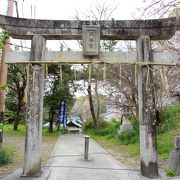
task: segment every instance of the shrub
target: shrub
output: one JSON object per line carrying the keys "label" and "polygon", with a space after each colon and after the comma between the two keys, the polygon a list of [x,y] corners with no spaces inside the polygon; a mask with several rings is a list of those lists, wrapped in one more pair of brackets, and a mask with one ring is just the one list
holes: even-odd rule
{"label": "shrub", "polygon": [[120,134],[119,133],[116,137],[117,141],[121,142],[121,144],[128,145],[129,144],[133,144],[139,141],[139,136],[136,132],[132,131],[133,132],[129,131],[125,131],[124,133]]}
{"label": "shrub", "polygon": [[87,119],[84,123],[82,129],[84,133],[88,133],[90,131],[95,130],[96,132],[97,129],[104,128],[108,126],[108,123],[102,119],[100,118],[98,121],[97,128],[95,128],[94,123],[92,119]]}
{"label": "shrub", "polygon": [[83,132],[86,133],[91,129],[93,129],[94,125],[92,120],[90,119],[89,119],[85,121],[82,128]]}
{"label": "shrub", "polygon": [[108,137],[116,137],[118,130],[120,126],[120,122],[119,122],[115,120],[111,120],[108,124],[108,128],[107,126],[109,132],[108,135],[107,133]]}
{"label": "shrub", "polygon": [[98,128],[106,128],[108,126],[108,122],[104,120],[101,118],[99,118],[98,123]]}
{"label": "shrub", "polygon": [[5,122],[9,124],[13,123],[14,119],[15,113],[14,111],[8,110],[6,107],[5,114]]}
{"label": "shrub", "polygon": [[107,136],[108,138],[112,138],[116,136],[118,130],[119,124],[117,121],[113,120],[109,122],[108,122],[101,120],[101,124],[100,122],[101,125],[98,126],[98,128],[91,129],[90,132],[92,134],[99,136]]}
{"label": "shrub", "polygon": [[176,176],[176,171],[172,169],[168,169],[166,172],[166,176],[171,176],[169,177]]}
{"label": "shrub", "polygon": [[10,152],[10,150],[5,148],[1,148],[0,151],[0,166],[7,165],[5,164],[12,163],[13,159],[13,154],[11,150]]}
{"label": "shrub", "polygon": [[109,122],[102,120],[104,119],[99,119],[98,123],[98,127],[96,128],[95,128],[92,120],[88,120],[84,123],[83,127],[83,131],[84,133],[88,133],[99,136],[107,136],[109,138],[117,137],[116,136],[119,126],[119,122],[118,122],[114,119],[113,119]]}

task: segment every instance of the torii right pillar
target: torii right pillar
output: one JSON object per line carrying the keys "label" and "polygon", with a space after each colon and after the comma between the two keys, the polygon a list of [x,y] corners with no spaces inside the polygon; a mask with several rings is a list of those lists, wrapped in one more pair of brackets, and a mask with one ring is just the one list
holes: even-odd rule
{"label": "torii right pillar", "polygon": [[[151,178],[158,178],[159,176],[158,170],[157,149],[156,130],[155,99],[154,93],[153,74],[152,69],[150,65],[140,65],[138,71],[138,89],[139,113],[140,135],[140,152],[141,174],[146,177]],[[143,62],[148,62],[152,61],[151,50],[151,45],[150,38],[147,36],[140,36],[137,40],[136,46],[137,50],[137,57],[138,61]]]}

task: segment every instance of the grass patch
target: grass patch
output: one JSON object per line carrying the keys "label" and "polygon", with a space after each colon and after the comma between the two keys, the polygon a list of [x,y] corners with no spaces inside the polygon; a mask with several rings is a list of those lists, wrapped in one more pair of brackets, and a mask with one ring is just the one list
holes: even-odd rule
{"label": "grass patch", "polygon": [[24,136],[25,134],[25,125],[21,124],[20,123],[17,130],[13,130],[13,126],[15,125],[11,124],[5,124],[4,127],[4,133],[12,136]]}
{"label": "grass patch", "polygon": [[161,125],[157,127],[157,145],[158,153],[159,157],[163,159],[164,160],[168,158],[170,151],[174,149],[174,147],[173,140],[175,136],[179,136],[180,134],[180,107],[178,104],[177,106],[173,106],[165,107],[163,111],[163,117],[164,121]]}
{"label": "grass patch", "polygon": [[172,129],[180,127],[180,106],[178,105],[176,106],[172,106],[164,107],[163,112],[163,123],[157,127],[157,133],[160,134],[165,133],[172,130]]}
{"label": "grass patch", "polygon": [[52,132],[50,134],[48,129],[43,129],[42,131],[42,135],[46,137],[48,136],[51,137],[57,137],[61,135],[62,133],[62,131],[57,131],[55,130]]}
{"label": "grass patch", "polygon": [[[21,124],[20,123],[17,130],[13,130],[13,124],[5,124],[4,127],[4,133],[11,136],[25,136],[26,131],[25,126],[26,125]],[[50,134],[47,128],[44,129],[42,129],[42,135],[45,136],[58,137],[61,133],[61,131],[57,131],[55,130],[51,133]]]}
{"label": "grass patch", "polygon": [[113,151],[120,152],[122,154],[128,154],[129,156],[137,158],[138,157],[140,148],[139,147],[139,143],[129,144],[127,145],[123,144],[115,139],[116,138],[109,138],[106,136],[98,136],[91,134],[90,136],[104,148],[107,149],[113,149]]}
{"label": "grass patch", "polygon": [[10,149],[6,148],[1,148],[0,151],[0,166],[2,166],[13,162],[13,153]]}
{"label": "grass patch", "polygon": [[180,133],[180,127],[177,126],[177,127],[165,133],[159,134],[157,136],[157,143],[158,155],[164,160],[168,158],[170,151],[170,150],[174,149],[174,147],[173,140],[175,136],[179,136],[180,135],[179,131]]}

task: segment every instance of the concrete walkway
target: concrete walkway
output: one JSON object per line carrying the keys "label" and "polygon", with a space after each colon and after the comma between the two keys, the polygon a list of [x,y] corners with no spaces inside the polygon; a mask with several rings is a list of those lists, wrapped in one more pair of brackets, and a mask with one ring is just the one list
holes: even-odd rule
{"label": "concrete walkway", "polygon": [[84,149],[84,135],[76,134],[71,135],[66,135],[60,136],[55,147],[53,151],[52,156],[45,167],[46,170],[50,171],[49,175],[48,180],[101,180],[136,180],[140,179],[138,175],[139,171],[134,170],[132,169],[128,169],[117,161],[110,155],[101,147],[94,141],[90,138],[89,151],[89,160],[84,162],[83,157]]}

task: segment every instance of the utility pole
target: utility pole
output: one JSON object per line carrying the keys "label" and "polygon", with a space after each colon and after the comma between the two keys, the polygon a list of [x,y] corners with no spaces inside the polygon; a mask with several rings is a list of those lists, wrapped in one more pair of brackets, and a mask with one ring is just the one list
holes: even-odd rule
{"label": "utility pole", "polygon": [[[5,57],[10,48],[9,42],[10,44],[10,38],[9,38],[5,40],[4,46],[2,52],[1,60],[0,71],[0,84],[5,84],[7,81],[8,66],[5,62]],[[0,148],[1,148],[3,140],[3,132],[4,118],[4,114],[5,98],[5,90],[1,90],[0,88]],[[7,15],[8,16],[13,16],[13,0],[8,0]]]}

